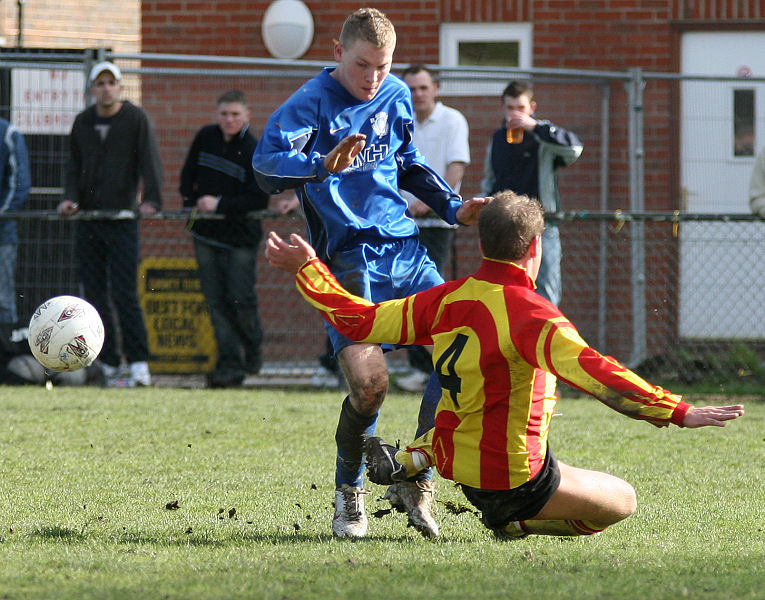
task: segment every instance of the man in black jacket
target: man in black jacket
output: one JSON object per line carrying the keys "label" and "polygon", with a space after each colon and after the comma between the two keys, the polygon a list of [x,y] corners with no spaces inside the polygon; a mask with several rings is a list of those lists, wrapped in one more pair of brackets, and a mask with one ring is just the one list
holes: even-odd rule
{"label": "man in black jacket", "polygon": [[[257,250],[262,234],[261,221],[247,217],[246,213],[267,208],[269,196],[256,185],[251,166],[251,159],[257,141],[249,131],[250,109],[245,95],[236,89],[223,94],[217,101],[217,124],[206,125],[195,136],[182,169],[180,190],[185,207],[193,208],[189,224],[193,236],[201,288],[207,303],[218,347],[218,359],[214,372],[207,378],[210,387],[228,387],[241,385],[247,373],[257,374],[262,366],[262,331],[255,288]],[[224,215],[223,219],[198,219],[197,215],[206,213]]]}
{"label": "man in black jacket", "polygon": [[[65,179],[64,199],[58,206],[59,215],[72,215],[80,210],[137,211],[146,217],[161,209],[162,171],[157,141],[151,124],[144,110],[121,98],[121,71],[111,62],[100,62],[92,68],[89,78],[90,92],[96,102],[76,116],[70,136],[70,157]],[[105,341],[100,357],[108,385],[150,385],[147,332],[137,293],[137,273],[139,257],[139,222],[133,218],[125,219],[83,220],[76,222],[75,235],[76,251],[85,298],[94,305],[100,314],[105,328]],[[119,349],[111,301],[118,315],[123,348]],[[119,377],[123,354],[129,366],[129,378]]]}
{"label": "man in black jacket", "polygon": [[[547,215],[559,213],[562,209],[558,186],[558,170],[575,162],[583,150],[583,143],[576,134],[548,121],[538,119],[536,115],[537,104],[534,99],[534,90],[529,81],[511,81],[504,90],[501,98],[504,117],[503,126],[493,133],[485,158],[484,178],[482,182],[482,191],[486,197],[506,189],[538,199]],[[536,282],[538,292],[556,306],[560,304],[562,293],[561,258],[562,254],[559,229],[555,219],[547,219],[542,238],[544,249],[541,267]]]}

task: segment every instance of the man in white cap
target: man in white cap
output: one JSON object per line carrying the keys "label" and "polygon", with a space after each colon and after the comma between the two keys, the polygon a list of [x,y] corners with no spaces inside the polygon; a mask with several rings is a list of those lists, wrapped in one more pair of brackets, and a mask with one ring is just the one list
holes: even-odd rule
{"label": "man in white cap", "polygon": [[[70,157],[65,178],[64,198],[58,206],[59,214],[69,216],[81,211],[137,211],[144,216],[152,215],[161,209],[162,169],[157,141],[149,118],[141,108],[122,98],[121,70],[111,62],[100,62],[93,67],[88,80],[90,93],[96,102],[77,115],[70,135]],[[150,385],[147,333],[137,293],[137,274],[139,254],[139,231],[137,219],[78,220],[75,230],[75,246],[85,298],[97,308],[105,325],[105,342],[100,356],[107,385],[120,386]],[[116,309],[121,331],[122,349],[118,344],[117,329],[111,303]],[[120,377],[123,355],[130,371],[127,377]]]}

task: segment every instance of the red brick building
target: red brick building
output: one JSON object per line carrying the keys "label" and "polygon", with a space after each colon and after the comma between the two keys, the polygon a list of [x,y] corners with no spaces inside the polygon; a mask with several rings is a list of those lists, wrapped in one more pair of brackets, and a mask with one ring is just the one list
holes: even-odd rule
{"label": "red brick building", "polygon": [[[653,73],[673,73],[681,71],[683,39],[689,32],[765,32],[765,7],[760,0],[522,0],[411,1],[397,0],[371,3],[386,13],[396,26],[398,39],[394,60],[399,66],[414,62],[443,65],[444,45],[455,44],[448,32],[477,26],[520,38],[519,65],[539,69],[565,69],[627,74],[630,68]],[[581,160],[561,173],[560,184],[565,211],[588,210],[630,208],[629,101],[624,81],[540,77],[536,86],[540,115],[577,132],[586,144]],[[141,30],[142,52],[269,58],[260,27],[270,1],[229,1],[213,2],[174,1],[142,1]],[[142,101],[157,123],[167,175],[166,192],[169,208],[178,208],[177,176],[187,145],[197,128],[211,119],[214,97],[225,87],[243,87],[255,100],[254,129],[258,132],[273,109],[307,77],[294,80],[232,78],[187,81],[165,78],[143,78]],[[616,323],[605,339],[607,351],[626,359],[630,352],[629,242],[614,234],[608,276],[608,304],[605,308],[592,297],[597,281],[590,256],[578,256],[575,247],[598,235],[597,225],[587,224],[564,229],[564,309],[594,343],[598,340],[598,319]],[[643,183],[644,209],[670,211],[684,208],[679,156],[679,83],[656,78],[645,87],[642,114],[644,126]],[[470,123],[473,160],[462,187],[464,195],[479,194],[485,146],[493,129],[501,123],[497,93],[484,93],[478,84],[465,82],[459,92],[442,94],[443,101],[462,110]],[[676,339],[678,314],[677,263],[654,255],[650,243],[645,257],[648,264],[647,309],[654,317],[647,325],[649,340]],[[314,21],[313,43],[301,58],[331,63],[331,44],[348,12],[366,3],[305,1]],[[459,275],[471,270],[477,261],[471,232],[461,232]],[[603,172],[600,145],[607,132],[607,170]],[[609,110],[603,121],[603,97]]]}

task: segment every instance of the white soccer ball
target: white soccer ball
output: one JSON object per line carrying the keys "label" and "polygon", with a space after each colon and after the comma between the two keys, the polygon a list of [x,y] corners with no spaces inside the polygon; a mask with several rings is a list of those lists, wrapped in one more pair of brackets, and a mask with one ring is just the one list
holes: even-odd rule
{"label": "white soccer ball", "polygon": [[104,329],[102,321],[96,309],[86,301],[74,296],[57,296],[42,303],[34,312],[30,321],[28,339],[32,355],[47,369],[60,372],[73,371],[89,366],[97,357],[101,350],[104,340]]}

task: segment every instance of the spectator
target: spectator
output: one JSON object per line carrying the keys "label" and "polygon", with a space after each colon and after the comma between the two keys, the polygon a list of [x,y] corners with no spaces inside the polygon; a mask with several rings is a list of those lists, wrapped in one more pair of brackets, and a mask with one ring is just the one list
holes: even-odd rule
{"label": "spectator", "polygon": [[294,233],[288,244],[271,232],[265,248],[270,263],[297,276],[297,285],[303,296],[343,333],[358,341],[395,342],[404,339],[434,344],[434,362],[443,388],[434,428],[401,451],[373,436],[366,441],[370,480],[388,485],[414,475],[428,465],[436,465],[441,475],[458,483],[468,500],[482,512],[482,522],[500,538],[518,538],[529,534],[573,536],[594,534],[631,515],[636,507],[636,492],[628,482],[607,473],[573,467],[556,460],[547,442],[557,399],[552,392],[556,376],[589,393],[617,412],[662,428],[673,424],[684,427],[719,426],[744,414],[743,405],[692,407],[677,395],[646,382],[612,358],[601,355],[581,338],[573,324],[551,303],[533,291],[544,248],[541,235],[544,225],[542,208],[536,200],[502,190],[483,211],[478,224],[483,263],[474,274],[401,299],[373,304],[344,290],[304,240]]}
{"label": "spectator", "polygon": [[[139,224],[134,214],[137,209],[141,216],[154,215],[161,207],[162,172],[158,147],[153,128],[145,112],[127,100],[122,100],[121,71],[112,62],[100,62],[92,68],[88,81],[95,103],[76,116],[70,136],[70,155],[65,179],[64,198],[58,206],[59,215],[70,216],[82,211],[131,211],[131,218],[84,220],[77,221],[75,231],[76,255],[85,297],[100,313],[105,329],[105,342],[100,356],[107,386],[145,386],[151,384],[146,326],[137,293],[137,274],[139,255]],[[128,365],[128,378],[120,377],[123,353]],[[113,302],[118,317],[122,348],[118,344],[117,324],[111,306]],[[142,195],[139,199],[139,188],[142,181]]]}
{"label": "spectator", "polygon": [[[30,189],[30,172],[27,148],[23,135],[6,120],[0,118],[0,213],[19,210],[26,200]],[[18,243],[17,222],[13,219],[0,219],[0,326],[14,327],[18,320],[15,283]]]}
{"label": "spectator", "polygon": [[[473,199],[463,202],[427,164],[411,141],[412,118],[411,95],[402,80],[389,75],[396,39],[394,27],[384,14],[372,8],[354,10],[344,23],[339,41],[334,41],[335,68],[325,69],[295,92],[270,118],[252,159],[257,179],[269,191],[291,188],[298,189],[311,239],[342,283],[372,300],[400,297],[444,281],[418,241],[416,226],[406,212],[407,204],[398,192],[399,188],[414,192],[449,223],[473,224],[486,199]],[[388,372],[380,345],[355,344],[328,326],[328,331],[351,391],[343,403],[335,438],[337,445],[334,535],[340,537],[364,537],[368,524],[364,506],[363,473],[363,436],[373,433],[388,386]],[[406,511],[412,524],[425,535],[437,535],[439,529],[432,515],[434,487],[429,473],[390,488],[386,496],[392,504]],[[420,427],[430,428],[439,393],[434,377],[421,402]]]}
{"label": "spectator", "polygon": [[[455,192],[459,193],[466,167],[470,164],[469,133],[468,123],[462,113],[437,101],[439,83],[433,72],[422,64],[409,66],[401,75],[411,92],[415,116],[414,133],[414,142],[431,167],[443,177]],[[418,200],[414,195],[402,192],[409,205],[409,211],[418,225],[420,241],[425,247],[444,279],[454,239],[454,227],[439,219],[427,204]],[[411,371],[395,380],[396,386],[406,391],[422,392],[433,371],[430,351],[422,346],[407,347]]]}
{"label": "spectator", "polygon": [[[502,93],[502,105],[505,116],[503,126],[494,132],[486,154],[482,188],[485,196],[507,189],[539,199],[546,214],[560,212],[561,206],[557,181],[557,170],[574,162],[582,154],[583,144],[575,134],[547,121],[537,120],[535,115],[537,107],[531,85],[523,81],[511,81]],[[554,221],[548,220],[543,236],[544,254],[537,283],[537,291],[557,306],[562,296],[560,236],[558,226]],[[509,141],[514,130],[523,137],[519,142],[515,139]]]}
{"label": "spectator", "polygon": [[[184,207],[194,208],[189,223],[195,250],[201,287],[208,307],[218,349],[218,359],[214,370],[208,377],[208,387],[233,387],[241,385],[246,375],[259,373],[262,365],[262,330],[255,287],[256,281],[256,257],[262,234],[261,221],[245,217],[248,212],[267,208],[270,197],[257,186],[251,167],[251,158],[257,142],[248,129],[251,113],[247,99],[241,91],[231,89],[217,99],[217,123],[208,125],[199,130],[192,143],[181,172],[180,190]],[[224,219],[194,219],[196,213],[225,215]]]}
{"label": "spectator", "polygon": [[765,146],[760,151],[756,158],[753,170],[751,174],[749,188],[749,200],[752,213],[756,214],[765,220]]}

